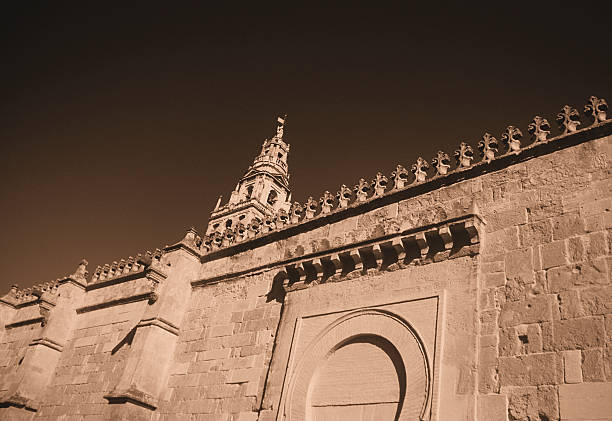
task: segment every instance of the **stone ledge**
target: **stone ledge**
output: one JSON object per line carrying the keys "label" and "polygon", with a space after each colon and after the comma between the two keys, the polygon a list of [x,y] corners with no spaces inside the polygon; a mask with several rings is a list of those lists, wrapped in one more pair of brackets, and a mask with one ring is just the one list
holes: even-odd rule
{"label": "stone ledge", "polygon": [[62,352],[64,346],[63,345],[48,338],[42,337],[40,338],[35,339],[28,345],[31,346],[42,345],[57,351]]}
{"label": "stone ledge", "polygon": [[139,301],[147,300],[151,302],[155,302],[158,297],[156,292],[152,291],[145,293],[131,295],[115,299],[105,301],[91,305],[82,307],[76,309],[77,314],[80,314],[114,306],[126,304]]}
{"label": "stone ledge", "polygon": [[151,317],[153,318],[145,319],[141,320],[136,326],[137,327],[155,326],[160,328],[178,337],[179,331],[179,327],[164,319],[159,317]]}
{"label": "stone ledge", "polygon": [[114,391],[103,396],[104,398],[108,400],[109,404],[117,404],[132,403],[153,411],[157,409],[158,404],[157,399],[133,387],[128,390],[120,391]]}
{"label": "stone ledge", "polygon": [[14,394],[7,397],[0,398],[0,408],[5,407],[9,407],[22,408],[28,411],[37,412],[40,408],[40,404],[32,400],[18,394]]}

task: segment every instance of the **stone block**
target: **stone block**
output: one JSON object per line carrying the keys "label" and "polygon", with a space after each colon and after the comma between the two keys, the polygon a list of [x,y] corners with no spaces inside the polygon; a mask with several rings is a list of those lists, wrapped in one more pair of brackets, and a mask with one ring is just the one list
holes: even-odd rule
{"label": "stone block", "polygon": [[606,234],[603,230],[599,232],[595,232],[588,235],[587,258],[592,260],[598,257],[606,255],[608,252],[608,247]]}
{"label": "stone block", "polygon": [[565,383],[580,383],[583,381],[582,372],[582,355],[580,350],[574,350],[572,351],[566,351],[562,353],[563,359],[564,375]]}
{"label": "stone block", "polygon": [[554,267],[565,265],[568,263],[568,255],[566,246],[565,241],[557,241],[540,246],[540,250],[542,263],[542,269],[548,269]]}
{"label": "stone block", "polygon": [[532,283],[534,279],[532,256],[532,251],[530,247],[525,249],[522,249],[511,251],[506,254],[505,267],[506,277],[509,279],[515,279],[522,283]]}
{"label": "stone block", "polygon": [[563,266],[547,270],[548,287],[550,292],[555,293],[581,286],[596,285],[604,285],[609,283],[607,266],[605,260],[600,258],[592,261],[574,265]]}
{"label": "stone block", "polygon": [[478,419],[490,421],[507,421],[507,407],[508,405],[506,395],[495,394],[483,395],[482,394],[478,396]]}
{"label": "stone block", "polygon": [[582,351],[582,374],[585,382],[600,382],[605,381],[604,363],[603,356],[603,349],[591,349]]}
{"label": "stone block", "polygon": [[552,218],[552,232],[554,240],[562,240],[569,237],[582,234],[585,232],[583,218],[576,212],[568,213]]}
{"label": "stone block", "polygon": [[582,239],[581,237],[573,237],[568,239],[568,256],[570,261],[575,263],[583,261],[585,256],[585,250]]}
{"label": "stone block", "polygon": [[612,313],[612,286],[607,286],[605,287],[594,287],[581,290],[580,295],[580,302],[585,315],[603,315]]}
{"label": "stone block", "polygon": [[584,315],[582,309],[579,293],[577,290],[569,290],[567,291],[563,291],[558,294],[558,297],[560,313],[562,319],[567,319],[576,318],[580,317]]}
{"label": "stone block", "polygon": [[525,207],[520,207],[513,203],[498,207],[497,209],[493,209],[487,212],[484,216],[487,222],[486,231],[491,232],[508,227],[527,223],[527,211]]}
{"label": "stone block", "polygon": [[559,350],[586,349],[590,348],[599,347],[604,346],[604,328],[602,318],[586,317],[586,318],[563,320],[553,322],[553,327],[554,349]]}
{"label": "stone block", "polygon": [[559,385],[559,394],[560,416],[563,421],[605,420],[610,420],[612,412],[612,383],[580,383],[582,384]]}
{"label": "stone block", "polygon": [[523,301],[509,302],[505,303],[502,307],[499,319],[499,326],[506,327],[515,326],[521,324],[527,324],[548,321],[552,321],[552,308],[551,304],[553,296],[549,295],[542,295],[530,298]]}
{"label": "stone block", "polygon": [[558,420],[559,409],[558,404],[557,392],[555,386],[542,386],[538,387],[519,387],[508,389],[507,392],[509,396],[508,409],[507,415],[509,415],[511,420],[516,421],[535,421],[550,420],[548,421]]}
{"label": "stone block", "polygon": [[531,354],[523,356],[511,357],[499,357],[499,379],[501,387],[510,386],[533,386],[549,384],[555,384],[557,376],[556,357],[556,353],[544,353],[540,354]]}
{"label": "stone block", "polygon": [[529,247],[551,242],[553,238],[552,235],[552,226],[549,219],[544,220],[519,226],[519,233],[520,243],[522,247]]}
{"label": "stone block", "polygon": [[232,323],[228,324],[213,326],[208,330],[210,338],[211,337],[213,337],[228,336],[233,334],[234,325],[235,324]]}

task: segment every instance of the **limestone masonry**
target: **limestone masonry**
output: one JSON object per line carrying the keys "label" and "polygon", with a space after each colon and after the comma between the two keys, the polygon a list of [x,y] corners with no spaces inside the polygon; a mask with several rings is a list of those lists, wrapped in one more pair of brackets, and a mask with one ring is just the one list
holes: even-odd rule
{"label": "limestone masonry", "polygon": [[536,116],[526,128],[532,139],[525,143],[520,129],[510,125],[498,140],[487,132],[478,144],[478,155],[464,142],[454,154],[456,165],[441,151],[429,162],[420,157],[409,171],[400,165],[389,177],[379,173],[372,182],[361,179],[353,189],[343,185],[336,195],[326,191],[319,200],[310,197],[304,205],[291,200],[283,117],[278,119],[277,134],[263,143],[261,151],[224,204],[220,197],[204,235],[190,229],[177,244],[96,268],[89,278],[85,259],[70,276],[23,290],[14,287],[0,299],[0,420],[102,420],[277,421],[471,420],[494,421],[612,420],[612,134],[612,120],[606,118],[606,100],[590,97],[583,114],[566,105],[556,117],[560,130],[556,136],[546,118]]}

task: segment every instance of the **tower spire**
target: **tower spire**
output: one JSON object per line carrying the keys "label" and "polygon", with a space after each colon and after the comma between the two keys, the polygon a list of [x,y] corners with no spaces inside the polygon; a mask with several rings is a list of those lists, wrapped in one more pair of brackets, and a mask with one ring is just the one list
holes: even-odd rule
{"label": "tower spire", "polygon": [[268,215],[272,215],[282,209],[288,211],[290,204],[289,174],[287,161],[290,145],[284,141],[286,120],[286,115],[277,116],[276,134],[272,138],[264,140],[260,153],[254,160],[231,193],[229,201],[222,206],[219,200],[209,220],[207,231],[209,233],[235,227],[239,222],[245,225],[255,218],[262,219]]}

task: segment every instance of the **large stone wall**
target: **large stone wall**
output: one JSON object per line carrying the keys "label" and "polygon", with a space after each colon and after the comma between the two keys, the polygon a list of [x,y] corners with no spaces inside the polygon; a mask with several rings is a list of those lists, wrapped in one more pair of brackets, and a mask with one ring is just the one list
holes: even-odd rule
{"label": "large stone wall", "polygon": [[612,420],[612,184],[609,177],[612,158],[612,124],[609,120],[492,160],[379,194],[346,206],[287,222],[239,241],[201,239],[191,230],[182,241],[159,252],[98,269],[90,281],[84,277],[82,264],[74,274],[41,289],[7,294],[1,301],[0,419],[71,419],[224,420],[483,420]]}

